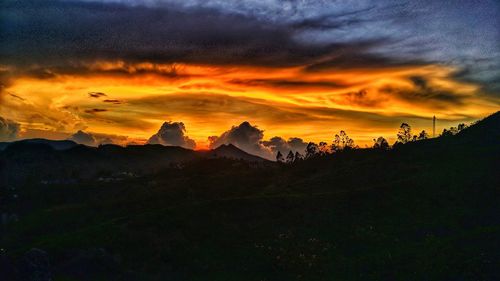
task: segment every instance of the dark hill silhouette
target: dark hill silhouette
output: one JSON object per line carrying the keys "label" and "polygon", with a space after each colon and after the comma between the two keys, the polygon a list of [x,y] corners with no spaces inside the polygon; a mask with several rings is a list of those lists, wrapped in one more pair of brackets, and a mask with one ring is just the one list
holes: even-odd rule
{"label": "dark hill silhouette", "polygon": [[500,141],[500,110],[471,126],[466,128],[457,134],[457,139],[461,141],[465,141],[473,143],[490,144],[498,144]]}
{"label": "dark hill silhouette", "polygon": [[500,201],[498,168],[500,164],[499,122],[498,112],[455,135],[402,144],[391,150],[371,149],[346,150],[285,165],[266,161],[256,165],[247,161],[218,156],[223,154],[240,157],[242,153],[232,146],[221,146],[215,159],[210,153],[156,145],[123,147],[107,145],[96,148],[77,146],[64,151],[57,151],[46,145],[17,144],[0,153],[0,209],[2,213],[0,275],[7,280],[23,280],[12,275],[23,270],[23,262],[35,252],[49,259],[54,280],[302,280],[314,281],[335,280],[356,281],[379,280],[500,280],[498,265],[500,249]]}
{"label": "dark hill silhouette", "polygon": [[5,149],[9,146],[15,144],[44,144],[49,146],[55,150],[65,150],[69,149],[78,145],[78,144],[73,141],[69,140],[50,140],[38,138],[34,138],[36,139],[28,139],[12,142],[4,142],[0,143],[0,151]]}
{"label": "dark hill silhouette", "polygon": [[248,153],[240,149],[232,144],[224,144],[214,149],[207,151],[206,156],[210,158],[225,158],[239,160],[243,160],[251,162],[264,162],[269,161],[262,158]]}
{"label": "dark hill silhouette", "polygon": [[93,147],[77,144],[71,141],[54,141],[38,139],[34,140],[19,141],[8,144],[0,156],[5,168],[5,173],[10,180],[19,181],[33,178],[38,180],[59,178],[70,179],[88,179],[102,175],[109,175],[126,172],[140,175],[156,173],[157,171],[173,166],[178,166],[190,162],[210,158],[224,158],[262,163],[268,161],[259,157],[247,153],[232,145],[224,145],[213,150],[205,151],[196,151],[174,146],[150,145],[133,145],[125,147],[110,144]]}
{"label": "dark hill silhouette", "polygon": [[9,144],[10,146],[10,142],[0,142],[0,151],[4,150]]}

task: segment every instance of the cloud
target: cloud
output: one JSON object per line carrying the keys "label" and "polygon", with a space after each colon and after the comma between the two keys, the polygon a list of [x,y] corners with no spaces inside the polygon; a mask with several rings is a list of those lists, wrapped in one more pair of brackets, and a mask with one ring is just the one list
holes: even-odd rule
{"label": "cloud", "polygon": [[[457,71],[453,74],[453,78],[459,81],[467,83],[479,83],[481,86],[481,91],[494,97],[496,96],[500,96],[500,67],[497,66],[500,65],[500,51],[498,55],[484,58],[464,60],[463,67]],[[500,33],[499,36],[500,39]]]}
{"label": "cloud", "polygon": [[358,91],[350,92],[340,95],[340,98],[335,96],[330,99],[338,104],[355,105],[365,107],[376,107],[381,105],[388,100],[380,95],[370,95],[368,91],[364,89]]}
{"label": "cloud", "polygon": [[84,110],[85,113],[94,114],[102,112],[107,112],[108,110],[106,109],[94,108],[92,109]]}
{"label": "cloud", "polygon": [[[40,69],[31,69],[31,76],[52,77],[59,73],[82,73],[90,70],[88,66],[97,61],[121,61],[124,65],[141,62],[158,63],[173,63],[177,62],[214,65],[255,65],[269,67],[294,66],[305,66],[330,58],[337,58],[339,53],[350,59],[366,56],[370,48],[384,46],[386,37],[368,38],[357,38],[317,44],[308,40],[301,40],[299,35],[304,32],[303,25],[283,20],[275,21],[267,17],[227,11],[195,5],[189,7],[173,2],[168,5],[146,6],[132,6],[121,3],[101,3],[90,1],[32,1],[7,1],[2,7],[1,15],[5,25],[13,27],[1,33],[2,44],[0,51],[3,55],[2,61],[19,69],[26,69],[34,65],[40,65]],[[134,69],[133,74],[152,71],[177,76],[176,72],[166,72],[159,69]],[[389,57],[378,61],[373,53],[370,58],[378,63],[390,62]],[[330,23],[333,17],[324,17],[323,21]],[[130,73],[127,67],[121,69]],[[344,60],[344,64],[349,64],[349,60]],[[325,82],[319,85],[328,86]]]}
{"label": "cloud", "polygon": [[248,153],[252,154],[271,160],[275,160],[275,156],[277,152],[287,153],[291,150],[294,152],[298,151],[302,155],[307,145],[301,138],[294,137],[287,140],[280,137],[274,137],[267,141],[263,141],[264,131],[255,126],[251,125],[250,123],[245,121],[239,125],[233,127],[219,136],[213,136],[209,137],[209,147],[212,149],[224,144],[232,144],[245,151]]}
{"label": "cloud", "polygon": [[107,95],[105,93],[99,92],[92,92],[88,93],[89,97],[94,98],[106,97]]}
{"label": "cloud", "polygon": [[180,122],[165,122],[158,131],[155,135],[151,136],[147,143],[152,144],[159,144],[167,146],[179,146],[190,149],[194,149],[196,145],[195,141],[191,139],[185,135],[186,129],[184,123]]}
{"label": "cloud", "polygon": [[[121,61],[124,67],[98,71],[133,74],[154,72],[177,78],[177,72],[158,69],[137,69],[125,67],[129,64],[146,62],[156,64],[181,62],[186,63],[216,65],[257,65],[266,67],[303,66],[309,71],[357,68],[374,68],[441,63],[464,66],[463,61],[485,57],[497,58],[484,64],[468,63],[477,74],[467,75],[467,79],[486,84],[495,83],[487,89],[498,90],[498,83],[493,81],[499,65],[498,28],[498,4],[492,1],[471,4],[470,1],[459,1],[452,6],[436,1],[420,1],[397,4],[392,1],[361,1],[355,4],[350,1],[338,1],[334,4],[328,1],[238,1],[233,3],[226,1],[191,1],[169,0],[141,1],[25,0],[21,1],[1,1],[0,16],[4,28],[0,34],[1,63],[13,68],[7,73],[0,73],[2,84],[7,85],[10,76],[21,74],[42,78],[56,77],[60,73],[80,74],[97,71],[88,66],[97,61]],[[475,24],[480,19],[481,25]]]}
{"label": "cloud", "polygon": [[328,81],[309,81],[286,79],[234,79],[229,81],[229,83],[238,85],[249,86],[254,86],[273,87],[278,88],[301,89],[312,89],[316,88],[325,89],[337,89],[342,88],[347,86],[347,84],[342,82]]}
{"label": "cloud", "polygon": [[144,115],[153,118],[160,118],[167,110],[171,115],[178,116],[182,116],[187,114],[191,117],[202,119],[206,119],[206,115],[210,115],[212,119],[217,121],[226,120],[228,115],[235,119],[239,116],[252,117],[260,116],[268,120],[279,120],[283,123],[299,122],[308,120],[308,115],[292,110],[283,109],[268,100],[255,98],[236,97],[220,94],[211,94],[207,93],[201,94],[192,94],[174,93],[166,95],[148,96],[143,98],[127,101],[128,105],[134,108],[144,108]]}
{"label": "cloud", "polygon": [[[66,1],[8,0],[0,2],[1,25],[10,28],[0,28],[0,74],[1,92],[0,110],[23,125],[23,132],[28,129],[74,132],[78,130],[110,131],[148,138],[159,120],[164,120],[167,111],[170,119],[189,121],[190,135],[203,148],[206,136],[219,134],[234,124],[247,120],[266,128],[270,136],[298,136],[315,141],[328,137],[331,131],[356,128],[355,136],[371,142],[373,130],[393,126],[395,118],[421,119],[438,113],[445,118],[477,118],[498,107],[498,99],[487,100],[478,84],[460,83],[456,80],[478,82],[490,85],[489,90],[499,92],[498,59],[492,60],[491,48],[482,53],[484,44],[496,43],[488,34],[495,16],[481,17],[481,25],[469,24],[478,9],[485,10],[484,3],[472,5],[447,25],[448,13],[455,13],[461,2],[448,8],[439,1],[420,1],[404,3],[405,7],[388,8],[385,0],[375,3],[344,1],[292,1],[270,0],[263,1],[177,0],[116,0]],[[469,26],[458,33],[467,33],[467,45],[454,40],[452,48],[444,48],[453,37],[448,29],[459,30],[457,26]],[[467,63],[457,60],[450,54],[457,50],[472,56]],[[9,95],[6,91],[16,93],[27,101]],[[499,9],[486,9],[489,13],[498,14]],[[410,14],[402,19],[399,15],[406,11]],[[97,113],[107,107],[111,112]],[[424,16],[426,21],[418,21],[419,16]],[[463,64],[469,67],[460,73]],[[411,114],[404,110],[410,105]]]}
{"label": "cloud", "polygon": [[20,124],[17,123],[11,120],[0,117],[0,141],[10,141],[15,140],[18,136],[20,129]]}
{"label": "cloud", "polygon": [[209,136],[209,147],[213,149],[218,147],[224,144],[232,144],[248,153],[252,154],[269,159],[273,159],[272,151],[262,143],[264,134],[263,133],[264,131],[250,124],[250,123],[246,121],[237,126],[234,126],[230,129],[219,136]]}
{"label": "cloud", "polygon": [[97,140],[96,139],[93,134],[85,132],[81,130],[79,130],[79,131],[72,135],[69,139],[79,144],[81,144],[89,146],[97,146],[98,144]]}
{"label": "cloud", "polygon": [[27,100],[19,96],[12,93],[9,93],[10,96],[17,99],[21,101],[24,101]]}
{"label": "cloud", "polygon": [[115,141],[112,139],[108,137],[105,138],[99,141],[99,145],[114,144],[115,144]]}
{"label": "cloud", "polygon": [[95,146],[107,144],[111,144],[120,145],[124,146],[130,143],[132,141],[126,136],[116,135],[96,133],[79,130],[79,131],[70,136],[68,139],[77,142],[75,143],[83,144],[89,146]]}
{"label": "cloud", "polygon": [[426,78],[421,76],[412,76],[408,78],[414,86],[410,89],[403,87],[397,88],[393,86],[386,86],[381,88],[381,92],[388,94],[393,97],[395,97],[407,102],[424,104],[429,107],[438,108],[449,108],[450,106],[459,106],[464,105],[470,96],[463,95],[458,93],[436,87],[431,86]]}
{"label": "cloud", "polygon": [[103,102],[108,103],[117,104],[121,104],[122,102],[122,101],[115,99],[106,99],[104,100],[103,101]]}
{"label": "cloud", "polygon": [[284,154],[288,153],[289,151],[296,152],[303,154],[307,145],[307,143],[303,141],[303,139],[295,137],[291,138],[288,139],[288,141],[280,137],[277,136],[272,138],[268,141],[263,141],[262,144],[268,148],[274,153],[276,153],[279,151]]}
{"label": "cloud", "polygon": [[353,42],[351,47],[341,48],[336,52],[334,56],[328,58],[317,62],[312,63],[303,69],[306,72],[314,72],[353,69],[379,69],[409,66],[419,66],[429,64],[429,62],[408,57],[406,58],[398,58],[385,55],[370,53],[370,50],[384,45],[388,43],[389,39],[374,39],[370,41],[360,42],[359,43]]}

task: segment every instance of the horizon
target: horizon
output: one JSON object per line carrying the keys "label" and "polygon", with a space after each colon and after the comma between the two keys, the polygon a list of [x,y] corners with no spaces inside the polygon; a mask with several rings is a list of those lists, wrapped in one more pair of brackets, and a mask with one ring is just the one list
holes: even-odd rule
{"label": "horizon", "polygon": [[[123,147],[156,145],[164,147],[175,147],[198,152],[208,152],[216,150],[222,147],[233,147],[242,152],[263,159],[280,162],[278,158],[281,152],[281,158],[289,152],[294,153],[299,153],[299,157],[305,157],[309,153],[307,148],[310,144],[314,145],[319,150],[314,153],[333,154],[338,152],[335,146],[335,139],[331,142],[305,142],[301,139],[291,139],[287,140],[276,137],[266,141],[259,141],[257,148],[254,143],[238,143],[238,139],[241,133],[240,129],[247,127],[258,131],[258,129],[247,122],[244,122],[238,126],[234,126],[227,132],[229,136],[220,135],[219,140],[213,141],[210,147],[205,148],[193,147],[187,147],[186,143],[176,145],[165,143],[161,140],[162,136],[162,131],[166,125],[170,130],[172,125],[183,125],[177,123],[165,122],[159,132],[151,137],[146,143],[127,143],[121,144],[110,142],[99,142],[90,134],[80,131],[68,138],[62,139],[30,138],[19,139],[9,142],[0,142],[1,143],[11,143],[19,141],[41,140],[56,141],[69,141],[77,145],[83,145],[87,147],[100,148],[101,146],[112,145]],[[498,115],[500,111],[497,111],[484,118],[469,124],[462,123],[449,128],[445,128],[442,132],[433,136],[431,131],[412,131],[410,124],[409,139],[405,141],[396,140],[391,144],[385,137],[381,136],[373,139],[371,144],[363,147],[359,146],[355,141],[347,146],[348,148],[357,149],[372,149],[381,148],[381,138],[386,141],[387,146],[383,149],[389,149],[399,144],[443,137],[458,134],[463,130],[473,126],[488,118]],[[402,123],[398,133],[398,139],[403,126],[408,124]],[[92,138],[93,143],[88,143],[88,137]],[[320,148],[322,143],[326,144],[326,148]],[[183,133],[182,128],[176,128]],[[73,147],[68,147],[61,150],[69,149]],[[343,143],[341,150],[345,148]],[[57,150],[59,148],[52,147]]]}

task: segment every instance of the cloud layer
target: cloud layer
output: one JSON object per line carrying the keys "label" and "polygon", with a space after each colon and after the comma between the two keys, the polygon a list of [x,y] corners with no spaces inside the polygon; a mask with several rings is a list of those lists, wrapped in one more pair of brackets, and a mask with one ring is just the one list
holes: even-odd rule
{"label": "cloud layer", "polygon": [[73,141],[77,143],[89,146],[93,146],[93,147],[101,145],[112,144],[125,146],[134,142],[126,136],[113,135],[96,133],[83,131],[84,130],[80,130],[75,133],[71,135],[68,139]]}
{"label": "cloud layer", "polygon": [[269,141],[263,141],[262,144],[270,149],[273,153],[277,153],[279,151],[283,154],[285,154],[291,151],[295,154],[295,152],[299,152],[300,154],[304,154],[305,149],[307,145],[308,144],[301,139],[302,138],[294,137],[290,138],[286,140],[281,137],[276,137],[271,138]]}
{"label": "cloud layer", "polygon": [[219,136],[213,136],[209,137],[209,147],[214,149],[224,144],[232,144],[241,149],[247,152],[267,159],[274,160],[277,153],[279,150],[283,153],[287,153],[290,151],[297,152],[303,154],[307,144],[300,138],[295,137],[289,138],[288,141],[280,137],[274,137],[267,141],[264,141],[264,131],[246,121],[236,126],[233,126],[228,130],[224,132]]}
{"label": "cloud layer", "polygon": [[98,144],[97,140],[96,139],[93,134],[89,133],[79,130],[79,131],[72,135],[69,139],[79,144],[81,144],[89,146],[97,146]]}
{"label": "cloud layer", "polygon": [[17,123],[11,120],[5,119],[4,118],[0,116],[0,141],[10,141],[16,139],[19,133],[20,129],[20,124]]}
{"label": "cloud layer", "polygon": [[180,122],[165,122],[161,127],[157,133],[149,138],[147,142],[149,144],[159,144],[167,146],[179,146],[190,149],[194,149],[196,146],[196,142],[185,135],[186,129],[184,123]]}
{"label": "cloud layer", "polygon": [[[276,150],[294,148],[289,139],[295,137],[315,141],[332,139],[332,133],[347,128],[359,144],[370,143],[373,138],[384,134],[391,142],[391,133],[403,120],[420,129],[428,129],[430,117],[437,114],[440,128],[461,122],[469,122],[497,110],[500,103],[500,56],[498,20],[500,11],[498,1],[424,1],[404,2],[388,0],[375,1],[294,1],[268,0],[264,1],[174,0],[46,0],[8,0],[0,3],[0,112],[4,117],[22,124],[21,135],[35,136],[40,132],[56,132],[68,135],[79,130],[94,137],[97,144],[111,141],[122,144],[131,141],[142,143],[166,120],[182,120],[190,130],[188,139],[181,128],[167,128],[165,135],[157,134],[153,141],[178,144],[192,148],[194,139],[200,148],[208,148],[207,136],[218,135],[220,142],[237,137],[220,134],[231,126],[246,121],[266,128],[266,132],[257,133],[260,129],[247,126],[248,141],[237,140],[248,149],[267,155]],[[110,132],[123,137],[99,137]]]}
{"label": "cloud layer", "polygon": [[250,1],[231,3],[216,1],[112,1],[8,0],[2,2],[0,12],[3,27],[0,36],[1,63],[20,70],[30,66],[26,74],[42,77],[50,77],[60,72],[71,73],[88,71],[84,63],[105,60],[120,60],[131,63],[138,62],[166,63],[179,62],[189,63],[275,66],[307,65],[309,70],[357,67],[379,67],[420,63],[451,63],[463,69],[459,77],[485,83],[485,87],[498,87],[497,75],[500,63],[500,48],[497,43],[500,36],[498,25],[499,4],[494,1],[471,2],[467,1],[456,1],[452,4],[445,1],[419,1],[415,3],[403,3],[387,0],[374,2],[368,1],[345,2],[317,1]]}
{"label": "cloud layer", "polygon": [[249,153],[260,156],[266,158],[271,158],[271,153],[262,143],[263,135],[264,137],[263,131],[246,121],[237,126],[233,126],[230,130],[226,131],[219,136],[210,136],[209,139],[210,144],[209,147],[213,149],[218,147],[224,144],[232,144],[241,149]]}

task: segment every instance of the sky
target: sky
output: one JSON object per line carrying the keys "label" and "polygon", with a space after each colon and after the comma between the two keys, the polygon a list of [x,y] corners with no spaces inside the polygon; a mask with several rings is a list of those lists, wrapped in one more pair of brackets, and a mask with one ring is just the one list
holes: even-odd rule
{"label": "sky", "polygon": [[405,122],[411,125],[415,134],[422,130],[432,131],[432,115],[437,117],[437,131],[463,122],[469,123],[500,110],[500,5],[498,1],[392,1],[252,0],[248,1],[194,0],[71,0],[65,1],[5,0],[0,5],[0,141],[39,137],[54,139],[70,139],[90,145],[113,143],[121,145],[151,143],[182,146],[195,149],[207,149],[229,141],[256,154],[268,156],[278,148],[287,149],[308,142],[330,141],[342,129],[361,147],[373,144],[373,138],[384,135],[392,144],[400,123]]}

